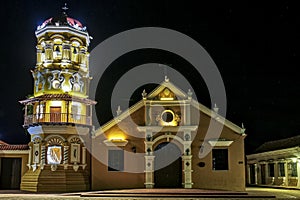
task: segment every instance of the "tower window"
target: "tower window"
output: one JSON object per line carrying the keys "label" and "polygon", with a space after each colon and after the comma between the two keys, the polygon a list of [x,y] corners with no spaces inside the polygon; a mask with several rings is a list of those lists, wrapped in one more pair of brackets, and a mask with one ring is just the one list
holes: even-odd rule
{"label": "tower window", "polygon": [[36,108],[36,119],[42,119],[43,117],[43,116],[44,110],[43,112],[44,106],[42,105],[37,105]]}
{"label": "tower window", "polygon": [[72,108],[71,112],[72,114],[72,118],[76,120],[80,120],[81,116],[81,105],[78,103],[73,102],[72,104]]}

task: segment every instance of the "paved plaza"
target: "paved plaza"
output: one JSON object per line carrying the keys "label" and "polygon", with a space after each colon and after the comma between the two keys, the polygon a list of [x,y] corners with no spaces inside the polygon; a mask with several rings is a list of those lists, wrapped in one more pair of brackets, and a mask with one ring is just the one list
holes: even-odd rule
{"label": "paved plaza", "polygon": [[279,189],[275,188],[266,188],[250,187],[252,188],[247,188],[246,192],[235,192],[215,190],[187,189],[146,189],[122,190],[100,191],[83,192],[73,193],[51,194],[32,193],[28,192],[23,192],[16,190],[0,190],[0,199],[16,200],[23,199],[27,200],[31,200],[40,199],[38,200],[49,199],[57,200],[64,199],[96,199],[107,200],[114,199],[112,200],[123,199],[137,200],[141,199],[144,200],[149,199],[153,200],[168,199],[195,200],[208,199],[216,199],[220,200],[225,199],[281,199],[300,199],[300,190]]}

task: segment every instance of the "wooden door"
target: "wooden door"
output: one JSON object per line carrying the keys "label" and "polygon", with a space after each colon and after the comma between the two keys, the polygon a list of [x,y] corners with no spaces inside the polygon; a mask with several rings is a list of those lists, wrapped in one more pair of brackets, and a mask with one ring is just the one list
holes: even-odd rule
{"label": "wooden door", "polygon": [[21,176],[21,169],[22,159],[20,158],[1,158],[0,186],[0,189],[18,189],[20,188]]}
{"label": "wooden door", "polygon": [[158,188],[181,188],[182,186],[182,165],[181,152],[180,150],[175,144],[166,142],[158,145],[155,149],[155,170],[154,175],[155,187]]}
{"label": "wooden door", "polygon": [[50,107],[50,122],[61,122],[61,107]]}

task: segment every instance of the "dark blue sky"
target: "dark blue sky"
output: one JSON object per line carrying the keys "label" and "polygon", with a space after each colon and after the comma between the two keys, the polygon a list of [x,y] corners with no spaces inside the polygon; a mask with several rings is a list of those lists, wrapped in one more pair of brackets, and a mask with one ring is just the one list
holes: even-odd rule
{"label": "dark blue sky", "polygon": [[[300,8],[295,1],[217,1],[184,1],[162,0],[157,1],[133,0],[116,0],[96,1],[88,0],[80,1],[67,1],[69,7],[68,15],[77,19],[87,26],[89,34],[94,38],[91,43],[90,50],[105,39],[122,31],[138,27],[151,26],[170,28],[181,32],[191,37],[200,43],[211,56],[217,65],[223,78],[227,94],[228,102],[227,118],[238,125],[243,122],[247,129],[246,148],[248,153],[265,141],[293,136],[300,133],[300,122],[298,101],[300,103],[300,80],[298,71],[300,54],[299,49],[299,42]],[[20,1],[2,1],[0,7],[0,13],[2,21],[1,29],[0,70],[1,77],[0,82],[1,95],[0,114],[0,138],[10,143],[22,143],[27,142],[26,134],[22,127],[23,120],[22,107],[17,101],[24,99],[28,94],[32,94],[32,79],[30,71],[35,65],[35,47],[36,41],[34,33],[36,27],[46,19],[57,14],[65,1],[18,0]],[[122,56],[112,64],[100,83],[98,95],[101,100],[97,105],[98,114],[102,123],[110,119],[110,112],[108,108],[111,101],[107,96],[122,73],[139,64],[150,62],[159,62],[171,65],[185,76],[196,89],[198,100],[205,105],[210,107],[210,100],[204,84],[199,82],[200,78],[186,61],[175,55],[157,50],[140,50]]]}

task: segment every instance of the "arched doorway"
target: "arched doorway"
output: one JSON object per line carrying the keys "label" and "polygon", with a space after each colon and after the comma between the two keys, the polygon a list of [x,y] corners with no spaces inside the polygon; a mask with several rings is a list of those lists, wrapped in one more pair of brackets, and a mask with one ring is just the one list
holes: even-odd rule
{"label": "arched doorway", "polygon": [[155,148],[155,156],[154,167],[155,165],[154,179],[155,187],[158,188],[181,188],[182,186],[182,163],[181,154],[182,154],[180,150],[175,144],[169,142],[165,142],[160,144]]}

